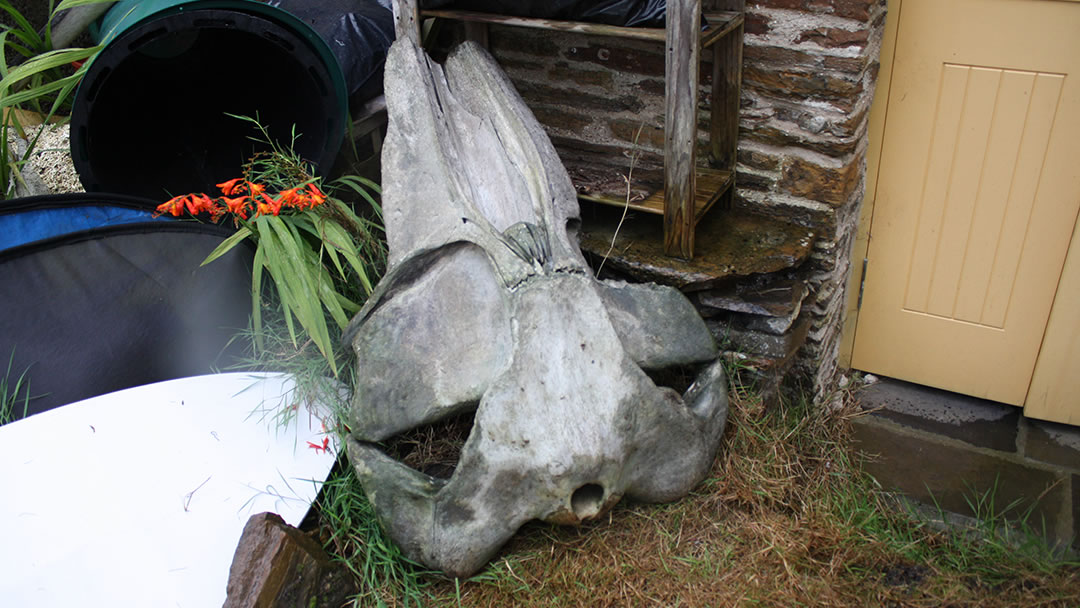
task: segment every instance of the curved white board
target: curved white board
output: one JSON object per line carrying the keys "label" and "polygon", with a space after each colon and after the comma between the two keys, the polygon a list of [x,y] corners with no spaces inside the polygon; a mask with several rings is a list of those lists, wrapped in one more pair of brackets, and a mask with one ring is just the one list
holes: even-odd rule
{"label": "curved white board", "polygon": [[[279,374],[230,373],[179,379],[130,389],[77,402],[0,427],[0,606],[206,607],[223,605],[231,560],[246,520],[253,514],[271,510],[296,526],[304,517],[333,464],[336,446],[321,422],[330,409],[300,403],[293,422],[282,428],[273,414],[297,402],[291,379]],[[329,436],[328,450],[312,449],[311,443],[320,447]]]}

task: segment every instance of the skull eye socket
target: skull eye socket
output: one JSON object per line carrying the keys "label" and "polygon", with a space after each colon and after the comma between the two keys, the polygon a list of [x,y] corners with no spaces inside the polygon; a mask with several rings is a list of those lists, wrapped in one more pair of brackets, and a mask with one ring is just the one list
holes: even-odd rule
{"label": "skull eye socket", "polygon": [[601,485],[595,484],[585,484],[577,489],[571,496],[571,507],[575,515],[582,520],[599,515],[604,499],[604,489]]}
{"label": "skull eye socket", "polygon": [[673,365],[662,369],[643,369],[657,387],[671,388],[680,395],[685,394],[696,379],[698,375],[706,366],[705,364]]}
{"label": "skull eye socket", "polygon": [[417,471],[436,478],[449,479],[457,466],[462,448],[473,427],[475,411],[407,430],[380,443],[381,447],[387,455]]}

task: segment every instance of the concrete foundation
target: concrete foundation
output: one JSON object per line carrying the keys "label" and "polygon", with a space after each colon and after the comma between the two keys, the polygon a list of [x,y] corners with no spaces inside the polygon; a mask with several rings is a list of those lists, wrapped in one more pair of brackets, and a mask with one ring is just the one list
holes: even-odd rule
{"label": "concrete foundation", "polygon": [[898,490],[915,501],[963,515],[985,516],[992,512],[1013,520],[1023,520],[1059,548],[1080,551],[1080,428],[1025,418],[1019,408],[895,380],[883,380],[865,388],[857,396],[865,414],[855,419],[855,439],[861,452],[869,457],[865,467],[885,488]]}

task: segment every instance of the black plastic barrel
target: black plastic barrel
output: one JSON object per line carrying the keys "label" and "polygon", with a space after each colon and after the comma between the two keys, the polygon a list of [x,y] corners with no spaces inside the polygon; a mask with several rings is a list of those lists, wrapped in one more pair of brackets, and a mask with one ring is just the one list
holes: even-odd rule
{"label": "black plastic barrel", "polygon": [[251,123],[228,115],[257,117],[278,143],[289,144],[296,133],[294,149],[320,172],[332,167],[343,137],[348,101],[341,70],[326,44],[309,26],[281,9],[251,0],[129,0],[116,3],[105,17],[99,35],[106,46],[92,62],[76,94],[71,121],[71,147],[75,167],[87,191],[122,193],[157,199],[190,192],[211,192],[214,184],[239,176],[241,167],[261,146],[250,139],[259,135]]}

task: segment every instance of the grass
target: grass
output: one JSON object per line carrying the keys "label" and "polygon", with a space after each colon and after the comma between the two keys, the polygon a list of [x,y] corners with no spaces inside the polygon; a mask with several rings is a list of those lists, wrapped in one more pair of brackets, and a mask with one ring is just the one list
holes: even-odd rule
{"label": "grass", "polygon": [[18,377],[12,380],[15,353],[13,349],[9,359],[5,373],[0,379],[0,426],[4,425],[27,416],[31,396],[27,374],[28,370],[24,370]]}
{"label": "grass", "polygon": [[[862,472],[847,443],[852,409],[828,413],[801,400],[767,409],[739,379],[735,367],[729,423],[721,453],[708,478],[684,500],[665,505],[621,504],[602,520],[575,529],[536,522],[523,527],[483,572],[467,580],[451,580],[404,561],[381,533],[349,467],[343,467],[330,481],[318,504],[321,513],[320,534],[327,548],[348,565],[362,586],[355,606],[899,606],[1080,606],[1080,563],[1064,560],[1023,529],[1009,537],[936,529],[906,510]],[[986,530],[1000,530],[1004,524],[999,515],[987,512],[982,524]]]}

